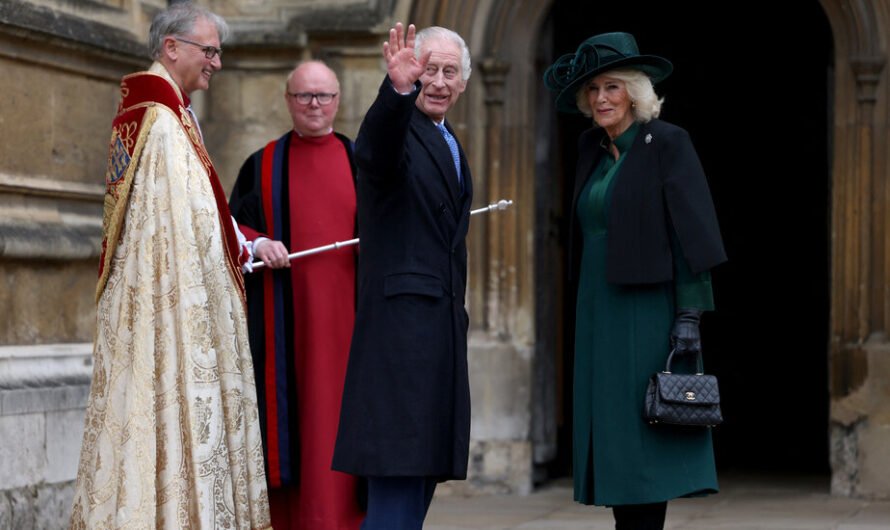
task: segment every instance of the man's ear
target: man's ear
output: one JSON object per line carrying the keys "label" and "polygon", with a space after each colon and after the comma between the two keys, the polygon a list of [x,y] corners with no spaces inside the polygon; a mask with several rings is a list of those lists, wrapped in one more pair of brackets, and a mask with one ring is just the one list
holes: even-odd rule
{"label": "man's ear", "polygon": [[162,48],[162,54],[172,60],[177,59],[178,53],[177,46],[178,44],[175,38],[171,36],[164,37]]}

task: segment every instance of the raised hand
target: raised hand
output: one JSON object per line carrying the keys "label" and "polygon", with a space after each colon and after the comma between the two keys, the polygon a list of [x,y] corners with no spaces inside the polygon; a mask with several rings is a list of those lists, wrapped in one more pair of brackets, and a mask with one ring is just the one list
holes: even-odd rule
{"label": "raised hand", "polygon": [[383,43],[383,55],[387,65],[388,74],[394,88],[402,94],[411,91],[415,82],[419,79],[425,68],[430,56],[430,51],[425,52],[419,59],[415,56],[415,27],[412,23],[408,27],[406,36],[402,23],[398,22],[395,27],[390,29],[388,42]]}

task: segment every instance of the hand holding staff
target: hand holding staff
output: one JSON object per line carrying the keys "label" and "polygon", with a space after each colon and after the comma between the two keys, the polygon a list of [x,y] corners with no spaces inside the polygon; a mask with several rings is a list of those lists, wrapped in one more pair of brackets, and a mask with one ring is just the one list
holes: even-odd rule
{"label": "hand holding staff", "polygon": [[264,266],[275,268],[279,268],[290,267],[290,260],[287,249],[281,241],[267,239],[262,241],[259,245],[254,247],[254,256],[259,259]]}

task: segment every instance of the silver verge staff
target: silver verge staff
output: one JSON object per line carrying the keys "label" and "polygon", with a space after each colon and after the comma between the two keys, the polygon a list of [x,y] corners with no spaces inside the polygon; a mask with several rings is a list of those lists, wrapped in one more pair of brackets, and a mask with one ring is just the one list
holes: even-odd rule
{"label": "silver verge staff", "polygon": [[[289,254],[287,259],[292,260],[319,253],[327,251],[355,245],[359,243],[359,238],[355,238],[347,241],[333,243]],[[504,210],[513,204],[512,200],[501,199],[497,202],[471,211],[470,215],[485,213],[496,210]],[[261,261],[252,263],[253,271],[263,268],[267,265]]]}

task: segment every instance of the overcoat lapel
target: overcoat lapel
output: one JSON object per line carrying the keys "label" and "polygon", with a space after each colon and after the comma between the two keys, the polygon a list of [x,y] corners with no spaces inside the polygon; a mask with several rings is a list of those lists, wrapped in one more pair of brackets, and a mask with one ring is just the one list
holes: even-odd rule
{"label": "overcoat lapel", "polygon": [[[467,162],[467,158],[459,142],[458,147],[460,155],[463,189],[460,197],[458,211],[459,213],[457,230],[455,232],[455,239],[451,245],[455,245],[459,239],[465,237],[467,232],[470,219],[469,213],[473,195],[472,176]],[[446,120],[446,125],[451,133],[453,133]],[[460,192],[461,191],[457,185],[454,186]]]}
{"label": "overcoat lapel", "polygon": [[[461,204],[461,190],[450,150],[443,136],[436,128],[431,119],[418,110],[412,114],[411,128],[419,138],[419,144],[427,150],[439,170],[440,178],[444,180],[444,185],[447,189],[453,205],[453,211],[458,212]],[[461,164],[465,158],[461,152]]]}

